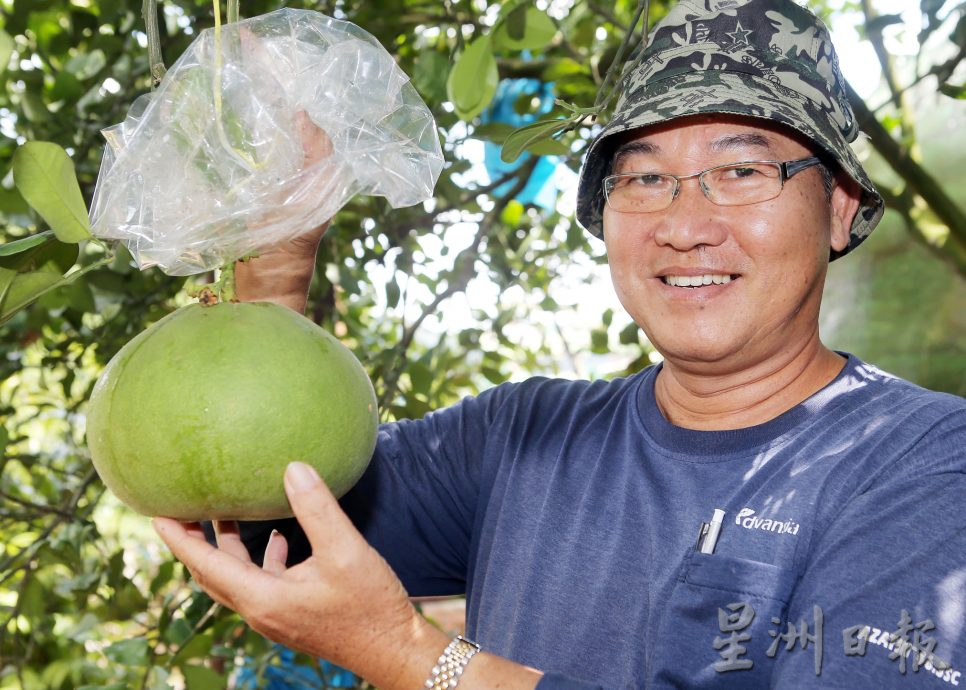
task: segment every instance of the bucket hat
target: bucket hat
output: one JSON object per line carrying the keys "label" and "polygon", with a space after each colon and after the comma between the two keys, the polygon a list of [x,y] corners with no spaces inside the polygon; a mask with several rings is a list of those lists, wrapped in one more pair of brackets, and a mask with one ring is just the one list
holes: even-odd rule
{"label": "bucket hat", "polygon": [[654,29],[638,65],[626,78],[613,116],[588,148],[578,183],[577,219],[593,235],[602,237],[604,199],[601,180],[609,174],[613,151],[621,133],[693,114],[724,113],[766,119],[792,128],[816,144],[825,157],[831,157],[862,188],[860,207],[852,224],[848,246],[839,252],[832,251],[832,260],[850,252],[870,234],[883,214],[884,203],[850,146],[859,132],[828,31],[818,16],[789,0],[681,0]]}

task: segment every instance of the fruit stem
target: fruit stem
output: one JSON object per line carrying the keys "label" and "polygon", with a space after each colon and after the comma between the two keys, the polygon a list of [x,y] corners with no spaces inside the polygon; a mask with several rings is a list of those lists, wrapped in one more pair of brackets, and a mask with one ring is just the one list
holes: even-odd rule
{"label": "fruit stem", "polygon": [[214,286],[215,293],[219,301],[226,302],[237,302],[236,291],[235,261],[231,261],[221,268],[219,277]]}
{"label": "fruit stem", "polygon": [[231,261],[219,269],[219,277],[214,283],[186,285],[187,291],[189,296],[197,298],[203,306],[211,306],[220,302],[237,302],[236,287],[235,262]]}

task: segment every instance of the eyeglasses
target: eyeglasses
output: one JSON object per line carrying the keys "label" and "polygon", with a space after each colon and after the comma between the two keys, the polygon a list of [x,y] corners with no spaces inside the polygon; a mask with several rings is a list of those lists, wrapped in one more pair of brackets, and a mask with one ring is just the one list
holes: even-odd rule
{"label": "eyeglasses", "polygon": [[664,173],[649,173],[633,172],[611,175],[603,178],[603,189],[607,205],[614,211],[622,213],[646,213],[660,211],[669,207],[678,195],[681,187],[681,181],[697,177],[702,192],[714,204],[724,206],[738,206],[758,203],[775,198],[781,193],[786,180],[803,170],[821,164],[820,159],[814,156],[785,162],[771,161],[747,161],[718,166],[690,175],[675,175]]}

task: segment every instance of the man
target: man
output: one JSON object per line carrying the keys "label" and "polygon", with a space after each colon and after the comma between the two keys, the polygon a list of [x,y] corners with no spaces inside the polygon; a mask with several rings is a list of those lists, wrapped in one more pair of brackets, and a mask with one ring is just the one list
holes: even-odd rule
{"label": "man", "polygon": [[[158,519],[157,530],[205,588],[269,637],[348,667],[382,688],[453,687],[446,666],[461,690],[484,688],[572,689],[646,687],[938,687],[957,684],[966,661],[966,519],[964,515],[966,406],[957,398],[926,391],[822,345],[817,316],[828,262],[854,249],[880,220],[882,202],[847,144],[858,135],[826,29],[811,13],[785,0],[682,0],[657,28],[610,121],[588,151],[580,181],[577,217],[606,244],[616,294],[664,358],[663,365],[617,381],[577,382],[540,379],[498,387],[420,420],[384,426],[370,470],[339,506],[308,467],[294,462],[284,478],[298,523],[277,523],[266,547],[259,528],[220,527],[218,550],[205,543],[200,528]],[[315,245],[305,241],[257,259],[238,276],[243,294],[303,305]],[[406,596],[462,593],[467,593],[467,634],[483,647],[448,639],[416,616]],[[265,550],[262,569],[249,559]]]}

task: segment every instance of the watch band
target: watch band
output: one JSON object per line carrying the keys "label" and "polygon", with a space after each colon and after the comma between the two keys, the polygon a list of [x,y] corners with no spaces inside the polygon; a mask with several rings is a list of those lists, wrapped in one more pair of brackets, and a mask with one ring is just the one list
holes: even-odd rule
{"label": "watch band", "polygon": [[480,645],[460,635],[456,637],[448,644],[432,669],[431,674],[425,682],[424,687],[430,690],[442,690],[456,688],[463,671],[470,660],[481,649]]}

